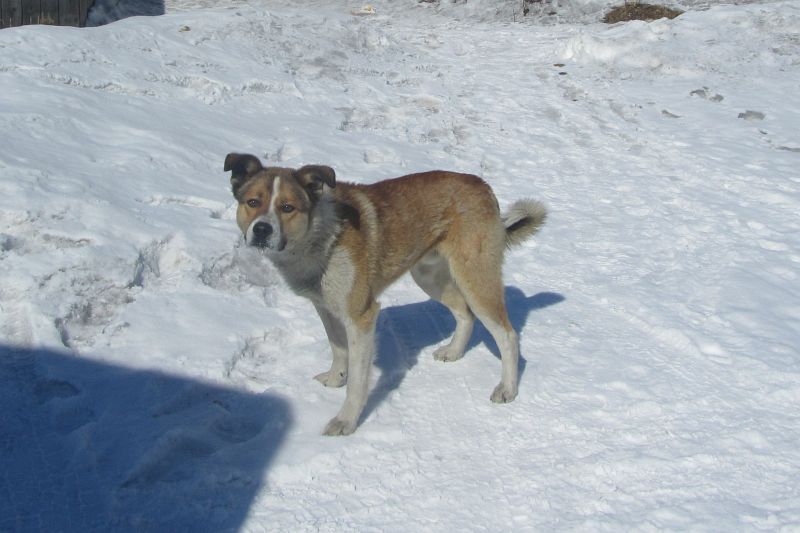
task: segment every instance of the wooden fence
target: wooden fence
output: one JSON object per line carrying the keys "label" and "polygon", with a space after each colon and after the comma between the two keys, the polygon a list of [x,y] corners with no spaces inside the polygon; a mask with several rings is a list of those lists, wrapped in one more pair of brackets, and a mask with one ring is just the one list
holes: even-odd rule
{"label": "wooden fence", "polygon": [[95,0],[0,0],[0,29],[29,24],[43,24],[85,27],[88,11]]}

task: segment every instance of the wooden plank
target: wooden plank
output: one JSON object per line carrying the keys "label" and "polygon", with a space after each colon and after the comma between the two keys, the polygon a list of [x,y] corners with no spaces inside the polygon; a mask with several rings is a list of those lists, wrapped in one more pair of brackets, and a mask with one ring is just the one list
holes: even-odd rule
{"label": "wooden plank", "polygon": [[95,0],[0,0],[0,29],[30,24],[47,24],[71,26],[85,26],[88,13]]}
{"label": "wooden plank", "polygon": [[41,9],[40,24],[58,25],[60,20],[59,13],[59,0],[41,0]]}
{"label": "wooden plank", "polygon": [[22,2],[25,0],[10,0],[9,3],[11,7],[10,12],[11,26],[18,26],[22,25]]}
{"label": "wooden plank", "polygon": [[41,10],[40,0],[22,0],[22,19],[21,23],[24,25],[31,24],[38,24]]}
{"label": "wooden plank", "polygon": [[13,27],[21,25],[21,0],[0,0],[0,28],[4,28]]}
{"label": "wooden plank", "polygon": [[59,0],[59,24],[66,26],[80,26],[80,6],[78,0]]}
{"label": "wooden plank", "polygon": [[93,3],[88,0],[78,0],[79,4],[79,26],[83,28],[86,24],[86,21],[89,9]]}
{"label": "wooden plank", "polygon": [[0,0],[0,29],[30,24],[47,24],[71,26],[85,26],[88,12],[94,4],[94,0]]}

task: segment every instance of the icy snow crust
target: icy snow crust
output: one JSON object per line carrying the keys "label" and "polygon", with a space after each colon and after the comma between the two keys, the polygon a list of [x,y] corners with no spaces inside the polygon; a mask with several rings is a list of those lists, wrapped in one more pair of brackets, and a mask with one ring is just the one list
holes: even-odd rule
{"label": "icy snow crust", "polygon": [[[454,20],[423,4],[405,10],[375,1],[376,15],[352,17],[349,3],[278,1],[179,11],[157,18],[134,18],[94,29],[24,27],[0,31],[0,405],[0,530],[405,531],[515,531],[660,529],[755,530],[800,527],[800,137],[800,8],[796,2],[718,7],[648,24],[536,25]],[[253,152],[274,165],[330,164],[344,180],[367,182],[434,167],[479,173],[492,184],[503,207],[525,195],[546,201],[552,216],[535,241],[507,253],[506,294],[512,322],[520,330],[523,369],[518,400],[498,407],[487,400],[501,370],[494,344],[479,326],[463,361],[436,363],[430,354],[451,335],[455,322],[406,277],[383,296],[372,394],[360,429],[350,438],[323,438],[319,432],[341,403],[344,390],[328,390],[311,379],[330,364],[327,340],[310,304],[294,296],[259,255],[241,247],[223,157],[230,151]]]}

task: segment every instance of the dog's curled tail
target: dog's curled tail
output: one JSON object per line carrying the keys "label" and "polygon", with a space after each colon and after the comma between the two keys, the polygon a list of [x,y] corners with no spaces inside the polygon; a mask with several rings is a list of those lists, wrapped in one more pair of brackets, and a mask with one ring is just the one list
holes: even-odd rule
{"label": "dog's curled tail", "polygon": [[528,199],[516,201],[502,216],[503,223],[506,229],[506,245],[509,247],[520,244],[536,233],[545,223],[547,216],[547,211],[544,205],[539,201]]}

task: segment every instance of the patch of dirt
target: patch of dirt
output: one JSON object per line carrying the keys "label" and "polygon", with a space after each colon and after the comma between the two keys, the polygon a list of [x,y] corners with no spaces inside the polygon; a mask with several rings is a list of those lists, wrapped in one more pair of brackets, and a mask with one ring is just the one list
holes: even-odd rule
{"label": "patch of dirt", "polygon": [[605,23],[611,24],[619,22],[634,20],[639,20],[650,21],[662,18],[672,19],[683,13],[683,11],[660,5],[641,3],[627,3],[613,8],[604,16],[603,21]]}

